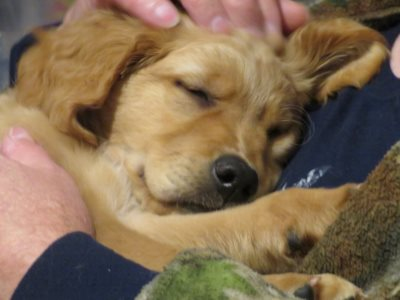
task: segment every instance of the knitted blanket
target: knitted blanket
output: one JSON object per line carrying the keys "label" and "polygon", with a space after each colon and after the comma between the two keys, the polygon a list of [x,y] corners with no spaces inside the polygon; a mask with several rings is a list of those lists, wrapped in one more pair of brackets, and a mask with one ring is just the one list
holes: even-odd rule
{"label": "knitted blanket", "polygon": [[350,195],[345,208],[333,225],[329,227],[325,235],[308,254],[300,267],[299,272],[311,274],[316,273],[332,273],[342,276],[365,290],[370,299],[400,299],[400,141],[387,154],[381,162],[369,176],[361,189]]}
{"label": "knitted blanket", "polygon": [[317,18],[336,17],[349,17],[355,19],[373,27],[380,29],[387,27],[400,20],[400,0],[296,0],[308,6],[313,16]]}

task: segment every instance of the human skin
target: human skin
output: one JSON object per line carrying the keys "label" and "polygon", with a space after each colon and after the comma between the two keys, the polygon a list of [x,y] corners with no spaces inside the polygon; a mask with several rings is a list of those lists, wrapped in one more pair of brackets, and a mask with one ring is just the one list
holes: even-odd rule
{"label": "human skin", "polygon": [[392,49],[391,54],[391,58],[390,65],[394,75],[398,78],[400,78],[400,35],[399,35],[396,40]]}
{"label": "human skin", "polygon": [[73,180],[62,168],[52,161],[44,150],[36,144],[23,128],[12,128],[0,144],[0,273],[0,299],[10,299],[14,290],[30,267],[39,256],[55,241],[66,234],[78,231],[93,235],[93,229],[88,211]]}

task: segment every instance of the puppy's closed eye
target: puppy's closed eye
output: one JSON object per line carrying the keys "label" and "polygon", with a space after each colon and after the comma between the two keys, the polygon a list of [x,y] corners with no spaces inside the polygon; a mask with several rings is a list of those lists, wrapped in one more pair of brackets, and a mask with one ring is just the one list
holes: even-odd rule
{"label": "puppy's closed eye", "polygon": [[190,95],[201,107],[209,107],[215,105],[215,98],[206,90],[202,88],[192,87],[188,84],[184,82],[181,80],[176,80],[175,82],[175,86],[182,90],[186,93]]}
{"label": "puppy's closed eye", "polygon": [[278,124],[280,125],[274,125],[271,127],[267,129],[267,135],[269,140],[274,140],[284,135],[290,131],[290,126],[286,126],[282,125]]}

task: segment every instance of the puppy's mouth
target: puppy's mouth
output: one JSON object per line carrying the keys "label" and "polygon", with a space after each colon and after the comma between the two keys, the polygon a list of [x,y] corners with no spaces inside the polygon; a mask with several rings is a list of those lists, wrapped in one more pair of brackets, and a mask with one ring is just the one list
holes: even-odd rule
{"label": "puppy's mouth", "polygon": [[179,208],[185,211],[196,213],[201,212],[209,212],[218,210],[222,209],[226,207],[225,201],[221,195],[215,191],[208,191],[206,192],[201,192],[191,195],[187,196],[177,199],[176,203]]}
{"label": "puppy's mouth", "polygon": [[168,207],[174,207],[178,210],[184,212],[192,213],[209,212],[219,210],[229,206],[219,192],[211,186],[206,187],[208,188],[195,189],[187,193],[182,194],[177,197],[173,199],[156,199],[150,189],[146,181],[146,178],[144,168],[140,168],[135,172],[136,176],[133,178],[137,178],[140,182],[136,181],[136,191],[139,190],[145,191],[139,194],[145,198],[152,199]]}

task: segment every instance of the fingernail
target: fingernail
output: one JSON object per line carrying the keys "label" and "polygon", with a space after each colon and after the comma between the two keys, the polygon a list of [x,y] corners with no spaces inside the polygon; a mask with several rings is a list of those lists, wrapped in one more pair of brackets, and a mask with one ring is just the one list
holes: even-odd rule
{"label": "fingernail", "polygon": [[168,2],[166,2],[156,7],[154,12],[156,17],[161,21],[163,26],[168,27],[172,27],[176,26],[179,22],[179,15],[176,10],[175,7]]}
{"label": "fingernail", "polygon": [[17,145],[18,145],[17,142],[22,140],[26,141],[33,142],[33,140],[26,130],[20,127],[14,127],[9,130],[9,131],[7,135],[3,140],[1,151],[6,157],[13,153]]}
{"label": "fingernail", "polygon": [[231,28],[231,23],[225,18],[221,16],[217,16],[213,18],[210,24],[210,27],[212,31],[216,32],[220,32],[224,33],[229,31]]}
{"label": "fingernail", "polygon": [[33,141],[32,137],[29,134],[26,130],[20,127],[14,127],[10,129],[8,134],[11,139],[14,140],[22,140]]}

